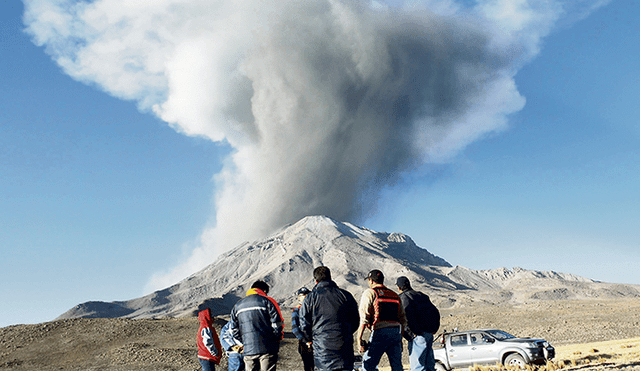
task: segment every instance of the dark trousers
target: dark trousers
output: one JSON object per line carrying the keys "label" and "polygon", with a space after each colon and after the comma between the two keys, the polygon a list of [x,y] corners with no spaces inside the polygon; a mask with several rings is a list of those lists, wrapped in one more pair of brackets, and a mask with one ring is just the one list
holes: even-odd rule
{"label": "dark trousers", "polygon": [[303,361],[304,371],[314,371],[314,366],[313,349],[307,345],[304,341],[299,341],[298,351]]}

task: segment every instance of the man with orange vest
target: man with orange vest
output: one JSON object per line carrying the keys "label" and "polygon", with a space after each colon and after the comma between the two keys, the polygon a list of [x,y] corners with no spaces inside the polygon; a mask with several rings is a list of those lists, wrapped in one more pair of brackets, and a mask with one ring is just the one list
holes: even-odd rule
{"label": "man with orange vest", "polygon": [[[392,371],[402,371],[402,337],[403,331],[407,324],[404,309],[397,294],[383,285],[384,279],[383,273],[378,270],[371,270],[366,278],[369,288],[364,291],[359,305],[360,319],[360,325],[357,333],[356,340],[360,346],[359,350],[363,354],[363,371],[375,371],[383,353],[387,354]],[[368,343],[362,341],[363,333],[366,327],[372,332]]]}

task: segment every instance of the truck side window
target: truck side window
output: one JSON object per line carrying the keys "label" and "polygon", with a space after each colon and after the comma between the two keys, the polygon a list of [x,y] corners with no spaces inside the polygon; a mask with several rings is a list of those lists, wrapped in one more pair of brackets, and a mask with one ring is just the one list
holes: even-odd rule
{"label": "truck side window", "polygon": [[462,334],[460,335],[452,335],[451,338],[451,345],[454,346],[466,346],[467,344],[467,336],[466,334]]}
{"label": "truck side window", "polygon": [[471,344],[479,344],[483,343],[481,334],[473,333],[474,334],[470,334]]}

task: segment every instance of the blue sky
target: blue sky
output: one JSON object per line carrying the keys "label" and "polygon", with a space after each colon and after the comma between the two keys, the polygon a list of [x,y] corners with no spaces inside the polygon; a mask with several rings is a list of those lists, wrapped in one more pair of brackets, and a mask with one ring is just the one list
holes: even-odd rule
{"label": "blue sky", "polygon": [[[216,177],[230,151],[229,143],[182,135],[147,110],[141,113],[134,101],[115,98],[94,83],[81,83],[68,76],[23,30],[23,5],[16,1],[0,2],[1,87],[0,97],[0,277],[5,284],[1,288],[0,326],[49,321],[80,302],[126,300],[143,295],[153,275],[171,270],[177,262],[187,259],[202,241],[201,233],[215,222]],[[421,246],[452,263],[475,269],[514,267],[565,272],[609,282],[640,284],[640,274],[636,267],[640,259],[640,101],[640,47],[639,6],[631,0],[615,0],[578,22],[558,26],[542,41],[540,53],[516,72],[515,84],[527,103],[522,110],[508,116],[508,128],[488,133],[465,147],[447,162],[424,166],[406,175],[397,185],[384,188],[375,211],[362,216],[359,224],[380,231],[407,233]]]}
{"label": "blue sky", "polygon": [[488,269],[502,266],[566,272],[609,282],[640,284],[640,275],[634,268],[640,260],[640,214],[638,207],[640,199],[640,112],[639,108],[640,47],[632,42],[640,30],[633,20],[639,9],[635,2],[615,1],[567,29],[559,29],[544,41],[541,54],[516,75],[519,92],[528,99],[524,109],[512,117],[507,131],[473,144],[431,184],[414,186],[389,196],[402,200],[388,205],[392,218],[385,212],[371,219],[371,229],[401,230],[410,235],[422,246],[456,264],[478,269]]}

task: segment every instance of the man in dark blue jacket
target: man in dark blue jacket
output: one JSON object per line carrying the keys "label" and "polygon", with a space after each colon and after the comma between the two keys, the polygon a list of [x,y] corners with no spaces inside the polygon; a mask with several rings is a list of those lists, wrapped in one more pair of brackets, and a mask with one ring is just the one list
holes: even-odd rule
{"label": "man in dark blue jacket", "polygon": [[229,329],[234,338],[243,343],[245,367],[247,371],[275,371],[278,358],[279,345],[283,337],[284,322],[278,305],[273,298],[268,297],[269,286],[263,281],[256,281],[248,292],[246,297],[240,300],[231,311]]}
{"label": "man in dark blue jacket", "polygon": [[401,276],[396,281],[396,285],[401,292],[399,296],[406,314],[408,327],[405,331],[404,335],[408,342],[408,347],[411,371],[435,371],[435,361],[432,347],[433,339],[433,335],[437,332],[440,325],[440,315],[438,310],[431,302],[427,294],[413,290],[407,277]]}
{"label": "man in dark blue jacket", "polygon": [[331,275],[328,267],[321,266],[316,268],[313,273],[316,284],[312,291],[306,297],[299,311],[302,330],[312,341],[315,367],[315,371],[323,371],[352,370],[354,362],[353,335],[358,328],[359,320],[358,305],[351,293],[338,287],[335,282],[331,280]]}

